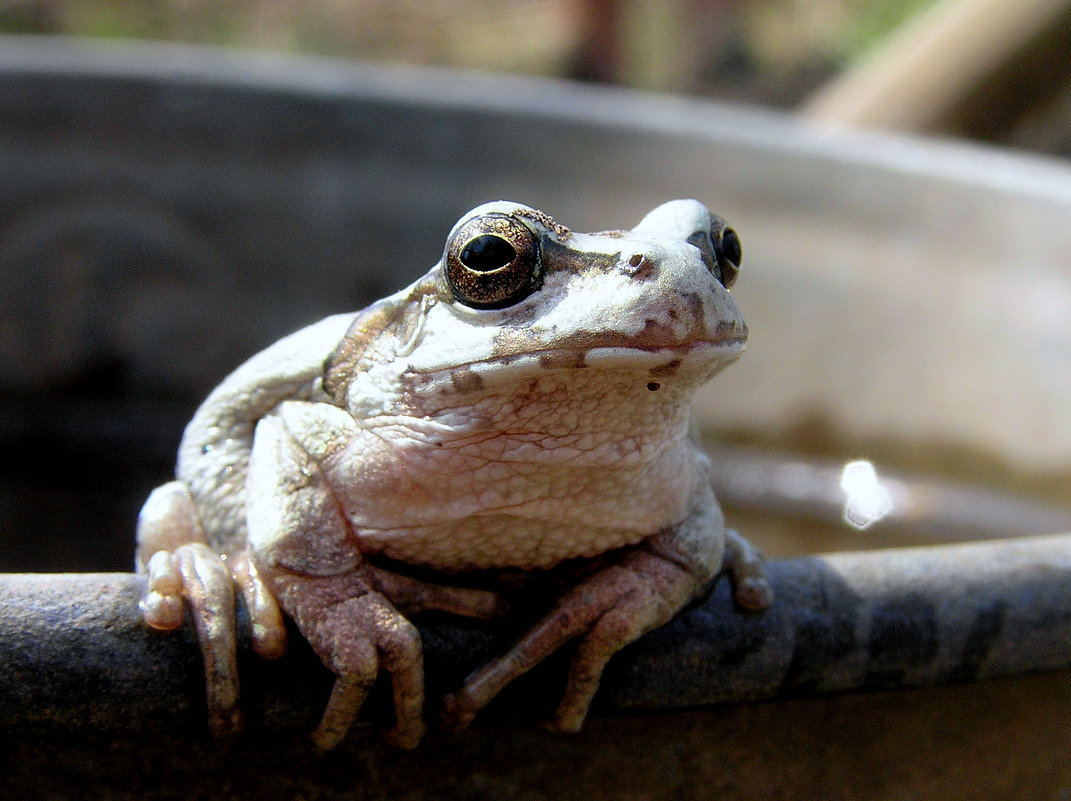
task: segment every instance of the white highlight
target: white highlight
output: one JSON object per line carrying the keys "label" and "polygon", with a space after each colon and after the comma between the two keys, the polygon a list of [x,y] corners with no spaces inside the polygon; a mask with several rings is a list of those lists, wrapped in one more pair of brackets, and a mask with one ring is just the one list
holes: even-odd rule
{"label": "white highlight", "polygon": [[893,500],[888,489],[879,478],[873,464],[867,460],[856,460],[845,464],[841,473],[840,486],[845,495],[843,515],[845,521],[855,529],[864,530],[890,513],[894,507]]}

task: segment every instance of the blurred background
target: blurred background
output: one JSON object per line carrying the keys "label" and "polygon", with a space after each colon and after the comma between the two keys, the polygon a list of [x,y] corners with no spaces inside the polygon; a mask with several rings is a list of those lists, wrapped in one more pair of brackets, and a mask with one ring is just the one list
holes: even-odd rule
{"label": "blurred background", "polygon": [[583,79],[795,110],[825,121],[966,137],[1066,156],[1071,155],[1071,7],[1066,0],[500,0],[296,0],[1,0],[0,32],[162,40]]}

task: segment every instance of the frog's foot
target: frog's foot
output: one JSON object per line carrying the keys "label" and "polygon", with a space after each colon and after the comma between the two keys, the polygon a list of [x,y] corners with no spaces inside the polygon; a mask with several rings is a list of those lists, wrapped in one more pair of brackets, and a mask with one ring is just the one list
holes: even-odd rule
{"label": "frog's foot", "polygon": [[554,718],[554,729],[572,732],[580,729],[599,684],[605,665],[615,653],[647,632],[664,624],[691,599],[701,583],[695,574],[676,563],[645,549],[636,549],[626,554],[621,561],[590,576],[564,595],[553,610],[528,632],[509,652],[484,666],[468,678],[460,690],[444,699],[440,721],[444,727],[454,730],[464,729],[479,711],[507,684],[533,667],[569,640],[581,638],[571,663],[566,691]]}
{"label": "frog's foot", "polygon": [[354,572],[338,576],[318,577],[280,570],[273,576],[272,585],[283,605],[322,662],[337,676],[321,721],[312,734],[313,742],[322,749],[329,749],[341,742],[353,723],[381,669],[391,674],[396,724],[386,735],[389,742],[400,748],[415,748],[427,728],[423,722],[424,688],[422,643],[418,631],[381,593],[372,588],[375,583],[362,567]]}
{"label": "frog's foot", "polygon": [[242,551],[229,559],[230,571],[233,582],[240,592],[250,619],[250,630],[253,649],[258,656],[269,660],[281,657],[286,651],[288,643],[286,628],[281,609],[262,579],[252,559],[247,551]]}
{"label": "frog's foot", "polygon": [[765,573],[764,558],[761,551],[733,530],[726,531],[726,543],[723,567],[729,572],[733,587],[735,600],[743,608],[750,611],[760,611],[769,607],[773,600],[773,592]]}
{"label": "frog's foot", "polygon": [[150,627],[168,631],[181,624],[184,617],[183,600],[188,604],[202,650],[206,677],[206,695],[210,730],[217,736],[226,737],[233,735],[241,728],[240,712],[238,708],[238,679],[236,649],[234,586],[229,572],[218,554],[202,543],[188,543],[170,551],[158,551],[149,559],[146,570],[148,577],[148,590],[141,603],[142,617]]}
{"label": "frog's foot", "polygon": [[211,731],[218,736],[227,737],[237,732],[241,725],[239,709],[234,597],[234,584],[226,564],[207,544],[192,500],[182,482],[170,482],[154,491],[144,505],[138,521],[137,569],[148,576],[146,589],[139,605],[145,623],[153,629],[165,631],[176,629],[183,623],[188,605],[202,650],[205,665],[207,706]]}

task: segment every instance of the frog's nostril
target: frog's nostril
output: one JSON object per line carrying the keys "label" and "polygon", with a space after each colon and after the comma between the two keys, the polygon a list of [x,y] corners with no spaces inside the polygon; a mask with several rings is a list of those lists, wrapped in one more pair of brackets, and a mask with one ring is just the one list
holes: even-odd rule
{"label": "frog's nostril", "polygon": [[656,274],[656,269],[655,264],[642,253],[635,253],[629,258],[627,263],[630,271],[629,275],[632,279],[640,281],[648,280]]}

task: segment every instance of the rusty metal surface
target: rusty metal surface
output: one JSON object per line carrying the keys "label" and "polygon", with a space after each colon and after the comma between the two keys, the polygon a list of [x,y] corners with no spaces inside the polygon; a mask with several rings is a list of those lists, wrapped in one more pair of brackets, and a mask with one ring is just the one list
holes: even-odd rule
{"label": "rusty metal surface", "polygon": [[[140,580],[129,574],[7,575],[0,577],[0,787],[20,798],[164,798],[249,799],[283,795],[321,798],[620,799],[757,799],[815,797],[834,799],[1054,799],[1071,787],[1066,755],[1071,739],[1071,535],[992,543],[778,560],[770,564],[778,601],[768,613],[752,617],[732,610],[723,581],[706,600],[613,660],[594,716],[578,737],[556,736],[535,725],[560,689],[561,660],[539,669],[511,690],[466,734],[432,733],[416,752],[395,753],[380,743],[374,726],[356,730],[336,753],[318,754],[304,737],[327,690],[324,671],[300,645],[279,663],[262,663],[241,646],[247,733],[231,744],[214,743],[204,735],[201,664],[190,632],[161,637],[140,626],[135,608]],[[502,643],[505,633],[438,623],[423,625],[431,693],[441,692]],[[682,707],[767,698],[773,703],[734,703],[685,712]],[[373,697],[373,719],[384,711]]]}
{"label": "rusty metal surface", "polygon": [[270,798],[502,801],[569,801],[640,801],[770,801],[817,798],[833,801],[1060,801],[1071,786],[1071,766],[1066,757],[1071,744],[1071,670],[937,689],[841,695],[664,715],[593,719],[578,736],[561,737],[526,723],[482,722],[462,736],[432,734],[416,752],[394,753],[369,734],[356,734],[334,752],[319,755],[301,739],[276,735],[243,739],[229,749],[187,736],[74,733],[65,735],[0,734],[0,783],[7,797],[23,799],[195,799],[241,801]]}

